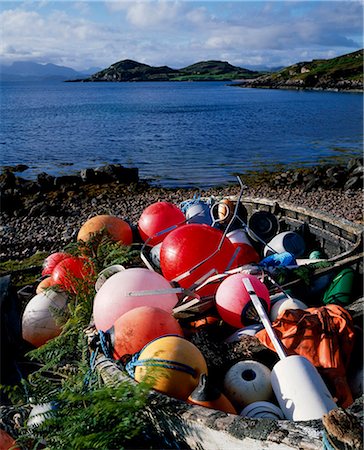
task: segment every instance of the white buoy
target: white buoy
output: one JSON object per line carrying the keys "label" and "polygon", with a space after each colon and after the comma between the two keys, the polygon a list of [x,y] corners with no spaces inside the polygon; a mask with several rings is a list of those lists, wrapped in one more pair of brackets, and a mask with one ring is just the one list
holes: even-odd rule
{"label": "white buoy", "polygon": [[280,406],[286,418],[296,421],[300,421],[320,419],[325,414],[337,407],[331,395],[317,370],[312,363],[302,356],[298,355],[293,355],[277,363],[272,370],[272,386]]}
{"label": "white buoy", "polygon": [[252,324],[238,330],[231,335],[227,338],[225,340],[226,344],[227,343],[239,342],[242,338],[242,336],[255,336],[257,332],[264,328],[263,325],[259,324]]}
{"label": "white buoy", "polygon": [[295,258],[299,257],[303,255],[305,251],[305,243],[302,237],[298,233],[291,231],[285,231],[287,232],[282,232],[273,237],[273,238],[264,248],[264,257],[271,255],[274,251],[277,253],[290,252]]}
{"label": "white buoy", "polygon": [[245,278],[243,282],[247,290],[265,328],[280,359],[280,361],[273,367],[271,380],[273,389],[281,409],[287,419],[297,421],[313,420],[322,418],[323,415],[336,408],[336,404],[317,370],[307,359],[299,355],[287,356],[284,348],[275,333],[267,315],[249,279]]}
{"label": "white buoy", "polygon": [[119,272],[125,270],[125,267],[121,265],[112,265],[102,270],[98,275],[98,276],[97,280],[95,284],[95,288],[96,292],[98,292],[103,284],[105,283],[107,279]]}
{"label": "white buoy", "polygon": [[272,398],[273,394],[270,378],[271,378],[271,371],[264,365],[256,361],[240,361],[232,366],[225,375],[224,382],[224,392],[231,402],[240,407],[240,408],[256,401],[269,400]]}
{"label": "white buoy", "polygon": [[22,317],[22,333],[23,339],[36,347],[39,347],[51,339],[59,335],[61,331],[61,327],[57,318],[59,318],[66,313],[67,295],[63,292],[59,292],[49,289],[33,297],[27,304]]}
{"label": "white buoy", "polygon": [[252,418],[261,418],[276,419],[276,420],[280,419],[284,419],[284,415],[281,409],[273,403],[265,401],[259,401],[251,404],[247,406],[240,412],[240,416]]}
{"label": "white buoy", "polygon": [[160,269],[160,255],[162,243],[161,241],[160,243],[151,248],[149,255],[151,261],[154,265],[156,267]]}
{"label": "white buoy", "polygon": [[200,201],[190,205],[185,213],[187,221],[190,225],[192,223],[212,225],[212,219],[210,213],[210,206],[204,202]]}
{"label": "white buoy", "polygon": [[283,296],[283,297],[271,304],[270,317],[270,319],[273,323],[277,318],[280,315],[285,311],[289,309],[307,309],[308,307],[306,304],[299,300],[294,298]]}

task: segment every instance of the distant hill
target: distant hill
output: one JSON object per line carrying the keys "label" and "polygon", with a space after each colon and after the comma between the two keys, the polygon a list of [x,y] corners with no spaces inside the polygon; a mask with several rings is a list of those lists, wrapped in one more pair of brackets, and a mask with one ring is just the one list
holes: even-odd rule
{"label": "distant hill", "polygon": [[253,78],[261,74],[261,73],[233,66],[227,62],[217,61],[204,61],[179,69],[173,69],[167,66],[156,67],[134,61],[128,59],[113,64],[109,67],[92,75],[85,79],[79,81],[95,82],[100,81],[122,82],[125,81],[197,81],[232,80],[248,78]]}
{"label": "distant hill", "polygon": [[246,87],[282,89],[292,89],[347,90],[363,90],[363,49],[358,51],[330,59],[314,60],[310,62],[300,62],[273,73],[263,75],[253,80],[240,85]]}
{"label": "distant hill", "polygon": [[0,68],[0,78],[4,81],[16,81],[33,80],[38,81],[46,79],[62,80],[82,78],[91,74],[97,69],[93,68],[89,70],[78,72],[71,68],[63,66],[59,66],[51,63],[43,64],[32,62],[18,61],[20,62],[15,62],[8,66],[2,65]]}

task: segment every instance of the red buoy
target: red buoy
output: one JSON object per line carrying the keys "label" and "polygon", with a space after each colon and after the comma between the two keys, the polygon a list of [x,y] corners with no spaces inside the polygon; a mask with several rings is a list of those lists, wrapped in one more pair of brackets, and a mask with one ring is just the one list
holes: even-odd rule
{"label": "red buoy", "polygon": [[[179,277],[207,258],[211,257],[188,275],[177,280],[181,286],[187,288],[213,269],[216,269],[217,273],[221,273],[230,268],[229,265],[232,262],[235,249],[233,245],[228,239],[224,239],[223,243],[219,251],[218,248],[223,235],[222,231],[205,224],[188,224],[179,227],[171,232],[164,240],[161,247],[160,258],[161,269],[164,276],[170,281]],[[234,263],[232,267],[236,267]]]}
{"label": "red buoy", "polygon": [[171,227],[176,226],[184,222],[186,218],[181,210],[175,205],[169,202],[157,202],[148,206],[142,213],[138,222],[138,228],[141,238],[145,241],[150,238],[147,245],[154,246],[163,241],[169,232],[164,233],[158,236],[152,237],[156,234]]}
{"label": "red buoy", "polygon": [[112,335],[113,347],[113,358],[118,359],[127,354],[133,354],[141,350],[149,342],[164,335],[178,335],[183,337],[183,332],[178,322],[169,312],[156,307],[146,306],[142,306],[134,309],[127,312],[117,319],[113,327],[108,331]]}
{"label": "red buoy", "polygon": [[258,322],[259,318],[251,301],[250,296],[245,287],[242,280],[249,277],[257,295],[268,312],[270,308],[270,298],[268,288],[258,278],[252,275],[239,273],[231,275],[224,279],[218,288],[216,294],[216,304],[218,313],[223,320],[230,325],[236,328],[240,328],[250,324]]}
{"label": "red buoy", "polygon": [[78,283],[82,280],[88,280],[94,275],[94,271],[92,263],[89,259],[82,257],[74,257],[72,256],[61,261],[54,269],[51,276],[53,283],[59,285],[63,290],[76,293]]}
{"label": "red buoy", "polygon": [[67,253],[61,252],[56,252],[51,254],[44,260],[43,265],[42,276],[49,275],[51,275],[54,269],[58,263],[67,258],[71,257],[71,255]]}

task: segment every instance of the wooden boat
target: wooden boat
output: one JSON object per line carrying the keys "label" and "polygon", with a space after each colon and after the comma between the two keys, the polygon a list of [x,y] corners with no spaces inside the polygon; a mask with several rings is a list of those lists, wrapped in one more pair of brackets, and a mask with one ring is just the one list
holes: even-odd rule
{"label": "wooden boat", "polygon": [[[148,412],[153,422],[156,431],[165,442],[167,448],[181,448],[215,450],[246,448],[251,449],[301,449],[314,450],[323,448],[323,440],[329,436],[331,444],[338,445],[331,448],[358,448],[362,445],[361,436],[361,425],[358,429],[357,418],[362,424],[363,416],[363,396],[357,398],[352,406],[346,411],[339,408],[331,412],[321,420],[294,422],[286,420],[252,419],[190,404],[152,391],[148,408]],[[359,333],[362,329],[363,301],[362,295],[363,277],[363,226],[316,211],[273,200],[244,197],[239,199],[248,211],[248,218],[257,211],[268,211],[278,218],[280,230],[297,229],[304,226],[308,237],[315,241],[327,255],[332,266],[315,270],[312,276],[318,278],[348,266],[353,267],[358,275],[353,295],[356,300],[347,309],[354,319]],[[125,382],[134,382],[115,362],[100,353],[96,360],[96,369],[106,384]],[[301,280],[296,279],[281,287],[286,288],[301,284]],[[94,334],[91,328],[90,337]]]}

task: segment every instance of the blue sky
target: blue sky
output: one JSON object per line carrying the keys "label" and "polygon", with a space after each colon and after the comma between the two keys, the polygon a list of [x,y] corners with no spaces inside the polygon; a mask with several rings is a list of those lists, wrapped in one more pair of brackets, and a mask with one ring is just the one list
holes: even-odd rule
{"label": "blue sky", "polygon": [[3,63],[9,64],[14,61],[30,61],[63,65],[79,70],[91,67],[106,67],[115,62],[124,59],[131,59],[151,65],[168,65],[174,68],[179,68],[198,61],[212,59],[223,60],[242,67],[262,65],[273,67],[292,64],[299,61],[333,57],[363,48],[363,1],[357,1],[222,1],[189,1],[183,0],[129,1],[46,1],[1,1],[0,6],[0,56]]}

